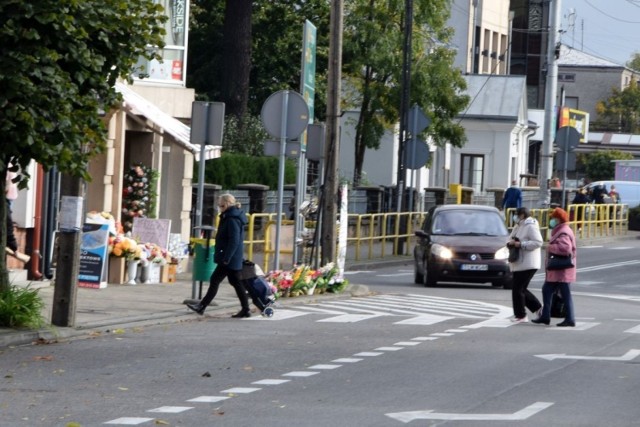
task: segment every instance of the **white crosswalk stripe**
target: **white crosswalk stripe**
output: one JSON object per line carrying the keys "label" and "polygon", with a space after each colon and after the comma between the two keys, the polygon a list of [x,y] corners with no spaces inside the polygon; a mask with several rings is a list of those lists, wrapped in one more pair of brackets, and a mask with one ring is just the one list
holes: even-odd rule
{"label": "white crosswalk stripe", "polygon": [[[511,309],[507,307],[475,301],[410,294],[396,295],[378,295],[363,297],[358,297],[345,300],[328,301],[321,304],[312,304],[300,305],[295,307],[296,316],[303,313],[332,315],[317,322],[328,322],[345,323],[362,321],[382,317],[409,317],[393,323],[408,325],[429,325],[445,321],[452,318],[460,318],[481,321],[494,318],[504,318],[511,314]],[[282,318],[290,317],[286,315]]]}

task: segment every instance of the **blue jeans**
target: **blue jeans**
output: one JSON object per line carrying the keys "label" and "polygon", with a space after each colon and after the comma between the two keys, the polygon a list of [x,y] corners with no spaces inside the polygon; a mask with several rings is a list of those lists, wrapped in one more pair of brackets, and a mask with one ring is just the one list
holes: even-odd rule
{"label": "blue jeans", "polygon": [[540,319],[546,321],[550,320],[551,301],[553,293],[559,289],[566,308],[566,314],[565,321],[575,323],[574,309],[570,289],[569,283],[563,282],[547,282],[545,281],[542,287],[543,303],[543,310]]}

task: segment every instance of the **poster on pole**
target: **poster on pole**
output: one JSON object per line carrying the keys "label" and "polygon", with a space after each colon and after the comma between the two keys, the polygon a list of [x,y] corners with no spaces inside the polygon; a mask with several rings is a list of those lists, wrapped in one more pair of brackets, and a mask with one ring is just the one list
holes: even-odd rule
{"label": "poster on pole", "polygon": [[103,224],[85,223],[83,227],[82,239],[80,249],[80,260],[78,282],[78,286],[87,288],[98,289],[102,289],[107,287],[107,264],[108,248],[109,224]]}

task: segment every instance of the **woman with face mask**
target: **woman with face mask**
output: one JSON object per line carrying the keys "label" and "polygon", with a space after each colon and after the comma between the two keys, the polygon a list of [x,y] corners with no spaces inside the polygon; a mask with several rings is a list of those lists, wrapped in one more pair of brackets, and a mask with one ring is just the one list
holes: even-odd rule
{"label": "woman with face mask", "polygon": [[532,320],[533,323],[539,323],[547,325],[550,323],[550,311],[552,295],[559,290],[565,305],[566,311],[566,316],[563,322],[556,325],[560,327],[575,327],[575,321],[574,309],[569,286],[570,282],[575,282],[576,278],[576,261],[577,253],[575,237],[573,232],[568,223],[569,219],[568,213],[560,208],[555,208],[550,215],[549,225],[552,230],[551,235],[546,252],[546,261],[545,265],[548,266],[550,254],[565,256],[570,255],[573,261],[573,267],[556,270],[551,270],[546,267],[546,273],[545,282],[542,287],[543,301],[543,307],[541,316],[537,319]]}
{"label": "woman with face mask", "polygon": [[518,255],[516,260],[510,260],[510,268],[513,274],[512,300],[514,313],[513,322],[522,323],[529,321],[526,314],[526,307],[538,317],[541,313],[542,304],[527,288],[532,278],[541,265],[541,248],[543,241],[540,231],[538,221],[530,215],[529,208],[521,207],[516,210],[514,221],[515,225],[510,236],[510,240],[506,245],[511,248],[517,248]]}

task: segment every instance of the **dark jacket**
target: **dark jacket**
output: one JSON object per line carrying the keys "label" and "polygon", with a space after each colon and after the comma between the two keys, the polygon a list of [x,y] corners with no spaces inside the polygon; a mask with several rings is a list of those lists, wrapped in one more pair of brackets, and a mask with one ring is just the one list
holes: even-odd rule
{"label": "dark jacket", "polygon": [[511,186],[505,191],[503,199],[502,204],[503,209],[508,208],[520,208],[522,205],[522,191],[519,187],[515,186]]}
{"label": "dark jacket", "polygon": [[215,239],[215,250],[214,261],[232,270],[242,270],[244,231],[244,227],[248,222],[245,213],[235,206],[229,206],[220,216],[220,220]]}

